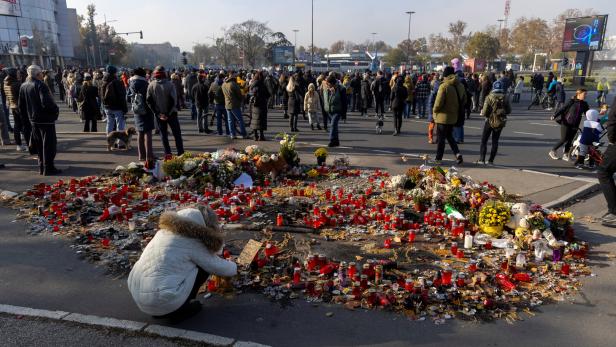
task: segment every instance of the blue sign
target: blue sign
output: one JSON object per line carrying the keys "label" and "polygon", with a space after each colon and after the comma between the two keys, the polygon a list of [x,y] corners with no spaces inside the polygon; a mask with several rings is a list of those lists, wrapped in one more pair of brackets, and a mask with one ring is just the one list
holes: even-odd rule
{"label": "blue sign", "polygon": [[294,46],[280,46],[272,48],[273,63],[276,65],[292,65],[294,62]]}

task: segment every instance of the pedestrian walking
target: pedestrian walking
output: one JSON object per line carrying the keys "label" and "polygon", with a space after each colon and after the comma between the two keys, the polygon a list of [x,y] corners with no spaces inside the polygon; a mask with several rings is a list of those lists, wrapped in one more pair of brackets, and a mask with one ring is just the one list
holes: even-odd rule
{"label": "pedestrian walking", "polygon": [[323,91],[323,96],[324,110],[329,116],[331,120],[328,147],[337,147],[340,145],[339,138],[338,124],[340,119],[340,114],[343,110],[341,90],[336,79],[333,75],[329,75],[325,81],[325,87]]}
{"label": "pedestrian walking", "polygon": [[[21,82],[20,70],[13,68],[9,68],[5,70],[7,75],[4,80],[3,90],[6,97],[6,103],[13,117],[14,124],[13,131],[14,141],[17,147],[18,152],[29,150],[30,154],[35,154],[35,152],[31,150],[29,145],[31,138],[31,131],[32,127],[27,115],[22,115],[19,111],[18,105]],[[23,136],[23,143],[22,140],[22,134]]]}
{"label": "pedestrian walking", "polygon": [[113,131],[121,131],[125,130],[125,114],[127,113],[128,109],[126,101],[126,91],[123,82],[116,77],[117,71],[117,67],[110,65],[106,67],[106,74],[103,78],[102,93],[103,100],[102,101],[107,119],[106,133],[108,134]]}
{"label": "pedestrian walking", "polygon": [[222,88],[224,81],[225,76],[224,73],[220,72],[215,79],[211,84],[208,92],[209,98],[210,103],[214,105],[214,115],[216,118],[217,133],[222,136],[223,134],[222,127],[224,122],[225,131],[225,135],[228,136],[230,135],[228,122],[225,119],[226,112],[225,105],[225,97]]}
{"label": "pedestrian walking", "polygon": [[253,79],[250,83],[249,88],[249,95],[251,95],[251,100],[250,104],[252,108],[252,114],[251,129],[254,133],[255,141],[266,141],[264,133],[267,129],[268,107],[268,101],[271,96],[265,82],[264,71],[260,70],[253,75]]}
{"label": "pedestrian walking", "polygon": [[616,172],[616,97],[612,103],[605,126],[609,143],[603,155],[603,160],[602,164],[598,166],[597,174],[601,188],[607,203],[608,211],[602,218],[602,225],[610,227],[616,227],[616,187],[614,179],[614,175]]}
{"label": "pedestrian walking", "polygon": [[99,92],[97,87],[92,84],[92,76],[87,72],[84,76],[84,82],[80,89],[80,92],[77,98],[77,101],[80,117],[84,123],[83,132],[97,132],[97,120],[101,119],[100,113],[100,109],[98,105],[98,98]]}
{"label": "pedestrian walking", "polygon": [[453,128],[461,114],[460,110],[464,107],[465,90],[456,75],[453,67],[449,66],[444,69],[443,75],[444,81],[439,87],[433,109],[433,115],[436,126],[438,141],[435,162],[440,165],[444,154],[445,146],[445,140],[449,143],[458,164],[463,164],[463,159],[453,135]]}
{"label": "pedestrian walking", "polygon": [[557,150],[564,145],[564,150],[562,160],[566,161],[570,161],[569,153],[571,149],[574,138],[579,128],[583,116],[589,109],[589,105],[585,100],[587,93],[586,89],[581,88],[576,91],[576,95],[571,99],[551,117],[559,123],[560,123],[561,131],[561,138],[552,149],[549,153],[549,155],[552,159],[556,160],[560,159],[557,154]]}
{"label": "pedestrian walking", "polygon": [[32,65],[27,68],[27,81],[20,86],[18,106],[20,114],[27,115],[32,125],[32,144],[38,154],[39,174],[47,176],[60,174],[61,170],[57,169],[54,164],[57,150],[57,141],[55,123],[58,118],[59,110],[47,86],[43,81],[42,69],[36,65]]}
{"label": "pedestrian walking", "polygon": [[385,95],[387,92],[388,87],[388,83],[386,79],[383,74],[383,72],[379,70],[375,79],[372,83],[371,87],[371,91],[374,97],[375,103],[375,109],[376,117],[383,116],[385,115]]}
{"label": "pedestrian walking", "polygon": [[235,73],[231,72],[222,85],[222,90],[225,100],[225,107],[227,115],[228,126],[231,134],[231,139],[236,139],[236,123],[239,125],[240,133],[243,138],[247,138],[247,135],[241,112],[241,110],[243,99],[242,93],[238,84],[237,83],[237,77]]}
{"label": "pedestrian walking", "polygon": [[477,164],[486,165],[487,143],[490,138],[492,140],[490,156],[487,163],[493,166],[498,149],[499,141],[501,133],[506,125],[507,115],[511,114],[511,105],[506,95],[502,82],[498,81],[493,84],[492,90],[484,102],[484,107],[481,114],[485,119],[480,148],[480,156]]}
{"label": "pedestrian walking", "polygon": [[190,94],[191,104],[192,102],[191,108],[194,107],[196,111],[196,117],[198,125],[198,132],[208,134],[212,132],[209,128],[208,116],[209,102],[209,87],[208,81],[205,75],[198,75],[196,84],[189,83],[191,86]]}
{"label": "pedestrian walking", "polygon": [[401,130],[403,114],[408,105],[410,110],[410,106],[408,103],[408,87],[405,86],[405,81],[400,75],[396,80],[395,84],[392,89],[390,98],[391,102],[391,106],[394,114],[394,129],[393,136],[397,136],[400,134]]}
{"label": "pedestrian walking", "polygon": [[178,117],[176,88],[167,77],[166,69],[162,66],[157,66],[154,71],[153,78],[148,86],[146,94],[146,100],[147,104],[154,114],[159,130],[165,153],[165,156],[171,156],[172,153],[168,138],[168,127],[170,127],[175,141],[177,153],[178,156],[184,154],[183,140]]}
{"label": "pedestrian walking", "polygon": [[146,78],[146,72],[143,68],[139,67],[134,70],[134,75],[129,79],[128,96],[130,98],[135,118],[135,126],[138,138],[138,160],[145,163],[145,167],[149,169],[154,168],[154,159],[155,157],[153,147],[153,131],[155,128],[155,116],[152,110],[148,105],[147,100],[148,86],[148,82]]}
{"label": "pedestrian walking", "polygon": [[524,89],[524,76],[519,76],[519,78],[515,86],[514,91],[514,96],[513,101],[514,103],[518,103],[520,102],[521,94],[523,93]]}
{"label": "pedestrian walking", "polygon": [[316,89],[315,85],[311,82],[308,86],[308,90],[304,97],[304,111],[308,114],[308,118],[310,125],[312,131],[315,127],[319,130],[321,130],[319,115],[321,111],[321,105],[320,96]]}

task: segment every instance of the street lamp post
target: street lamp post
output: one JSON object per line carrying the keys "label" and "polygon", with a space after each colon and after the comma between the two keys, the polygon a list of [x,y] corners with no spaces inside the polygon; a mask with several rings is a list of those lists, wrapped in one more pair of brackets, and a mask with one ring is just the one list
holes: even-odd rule
{"label": "street lamp post", "polygon": [[411,62],[410,59],[411,40],[410,42],[411,24],[411,19],[412,15],[416,12],[412,11],[411,11],[404,12],[409,15],[408,29],[407,44],[407,61],[410,67]]}
{"label": "street lamp post", "polygon": [[292,30],[294,33],[294,49],[293,62],[294,68],[296,64],[296,60],[297,42],[297,32],[300,30],[298,29],[294,29]]}
{"label": "street lamp post", "polygon": [[311,0],[311,69],[312,69],[314,61],[314,0]]}

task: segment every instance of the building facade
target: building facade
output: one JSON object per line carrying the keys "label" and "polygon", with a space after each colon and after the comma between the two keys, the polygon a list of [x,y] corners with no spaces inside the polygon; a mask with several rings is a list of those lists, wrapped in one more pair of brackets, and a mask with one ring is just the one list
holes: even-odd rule
{"label": "building facade", "polygon": [[0,0],[0,62],[5,66],[27,65],[35,63],[45,68],[51,68],[64,65],[65,60],[71,60],[74,56],[74,42],[76,41],[73,37],[78,30],[74,28],[77,24],[76,11],[67,9],[66,0]]}

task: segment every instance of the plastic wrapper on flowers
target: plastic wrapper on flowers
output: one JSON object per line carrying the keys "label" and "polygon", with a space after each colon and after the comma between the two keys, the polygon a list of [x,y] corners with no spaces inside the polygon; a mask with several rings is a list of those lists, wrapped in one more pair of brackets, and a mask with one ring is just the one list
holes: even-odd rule
{"label": "plastic wrapper on flowers", "polygon": [[[298,299],[341,304],[350,309],[385,309],[417,320],[430,319],[439,324],[448,319],[483,320],[505,319],[511,321],[534,315],[535,308],[541,304],[564,300],[581,288],[579,277],[591,274],[586,262],[589,245],[575,236],[572,214],[566,212],[552,211],[520,202],[500,188],[439,167],[410,168],[405,175],[391,176],[387,171],[354,169],[347,167],[290,165],[285,158],[285,168],[272,176],[272,169],[283,154],[265,152],[253,147],[242,151],[228,150],[199,154],[187,154],[165,165],[166,177],[146,180],[148,173],[132,166],[117,170],[113,175],[76,178],[51,185],[39,184],[10,201],[28,223],[32,232],[47,232],[72,239],[76,251],[85,258],[104,265],[117,274],[127,273],[156,231],[157,218],[164,210],[197,204],[209,205],[220,218],[227,241],[224,256],[237,261],[251,239],[261,246],[240,267],[239,275],[231,280],[210,279],[207,288],[212,292],[224,294],[256,291],[274,299]],[[235,186],[231,183],[242,173],[248,173],[254,180],[253,187]],[[499,228],[500,234],[485,234],[487,227]]]}

